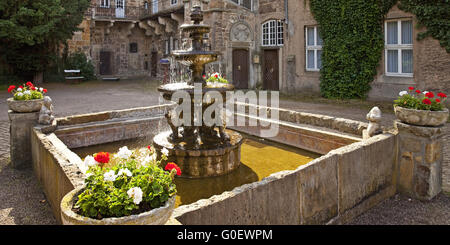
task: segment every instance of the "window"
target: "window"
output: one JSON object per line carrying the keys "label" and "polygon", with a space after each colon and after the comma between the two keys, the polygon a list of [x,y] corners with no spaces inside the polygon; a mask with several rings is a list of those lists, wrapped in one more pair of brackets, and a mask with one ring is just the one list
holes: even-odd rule
{"label": "window", "polygon": [[136,43],[130,43],[129,48],[130,46],[130,53],[137,53],[138,51],[138,44]]}
{"label": "window", "polygon": [[153,14],[158,12],[158,8],[159,0],[152,0],[152,12]]}
{"label": "window", "polygon": [[171,5],[176,5],[178,2],[178,0],[171,0]]}
{"label": "window", "polygon": [[265,22],[262,26],[262,46],[283,46],[284,42],[284,31],[283,22],[279,20],[273,20]]}
{"label": "window", "polygon": [[252,0],[231,0],[231,2],[235,2],[234,3],[242,6],[248,9],[252,10]]}
{"label": "window", "polygon": [[111,7],[110,6],[110,0],[100,0],[100,7],[107,8]]}
{"label": "window", "polygon": [[147,10],[148,10],[148,8],[149,6],[147,1],[145,1],[144,4],[144,9]]}
{"label": "window", "polygon": [[394,21],[385,21],[385,70],[386,75],[391,76],[402,76],[413,77],[413,33],[412,20],[396,20]]}
{"label": "window", "polygon": [[319,28],[316,26],[312,27],[306,27],[305,29],[306,45],[306,70],[311,71],[318,71],[321,69],[322,65],[322,47],[323,41],[321,37],[319,32]]}

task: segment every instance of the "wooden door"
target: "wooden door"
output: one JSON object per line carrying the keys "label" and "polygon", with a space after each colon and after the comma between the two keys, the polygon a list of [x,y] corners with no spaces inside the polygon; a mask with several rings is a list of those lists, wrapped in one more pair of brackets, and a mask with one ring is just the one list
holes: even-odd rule
{"label": "wooden door", "polygon": [[111,52],[109,51],[101,51],[100,54],[100,75],[110,75],[112,74],[111,63]]}
{"label": "wooden door", "polygon": [[151,75],[152,77],[156,77],[157,75],[157,68],[158,56],[157,52],[152,52],[151,57]]}
{"label": "wooden door", "polygon": [[263,73],[263,79],[264,89],[278,91],[279,89],[279,68],[278,49],[267,49],[269,50],[264,50]]}
{"label": "wooden door", "polygon": [[242,49],[235,49],[232,54],[233,70],[233,78],[232,82],[236,89],[248,89],[249,77],[249,54],[248,50]]}

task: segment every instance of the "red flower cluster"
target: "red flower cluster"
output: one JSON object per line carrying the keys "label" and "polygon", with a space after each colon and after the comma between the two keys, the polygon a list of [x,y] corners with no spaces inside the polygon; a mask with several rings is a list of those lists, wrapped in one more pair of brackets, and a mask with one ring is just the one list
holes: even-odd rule
{"label": "red flower cluster", "polygon": [[172,162],[170,162],[166,165],[165,170],[168,171],[172,171],[172,169],[175,169],[176,171],[176,175],[179,176],[181,175],[181,170],[178,165]]}
{"label": "red flower cluster", "polygon": [[410,89],[411,91],[415,89],[414,87],[409,87],[409,91]]}
{"label": "red flower cluster", "polygon": [[447,98],[447,95],[441,92],[442,93],[438,93],[437,96],[443,98]]}
{"label": "red flower cluster", "polygon": [[108,163],[110,159],[110,156],[108,152],[100,152],[94,155],[94,159],[98,162],[104,164]]}
{"label": "red flower cluster", "polygon": [[9,93],[10,93],[17,87],[15,85],[11,85],[10,87],[9,85],[8,92]]}
{"label": "red flower cluster", "polygon": [[434,96],[433,92],[429,92],[424,95],[429,98],[433,98]]}
{"label": "red flower cluster", "polygon": [[150,150],[151,152],[152,149],[150,145],[147,146],[148,150]]}
{"label": "red flower cluster", "polygon": [[419,94],[422,92],[419,90],[414,91]]}
{"label": "red flower cluster", "polygon": [[427,98],[425,98],[422,102],[427,105],[431,105],[432,102],[430,102],[432,101]]}

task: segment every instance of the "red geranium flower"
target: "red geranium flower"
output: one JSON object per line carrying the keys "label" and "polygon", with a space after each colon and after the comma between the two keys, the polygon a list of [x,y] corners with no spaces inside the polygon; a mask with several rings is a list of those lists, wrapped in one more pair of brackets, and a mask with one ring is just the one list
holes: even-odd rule
{"label": "red geranium flower", "polygon": [[218,78],[218,75],[216,73],[215,78]]}
{"label": "red geranium flower", "polygon": [[19,87],[19,88],[23,89],[24,88],[21,84]]}
{"label": "red geranium flower", "polygon": [[409,87],[409,90],[414,90],[416,88],[412,87]]}
{"label": "red geranium flower", "polygon": [[438,103],[441,103],[441,100],[440,99],[436,99],[437,104]]}
{"label": "red geranium flower", "polygon": [[35,91],[36,89],[34,86],[30,88],[31,90]]}
{"label": "red geranium flower", "polygon": [[43,93],[47,93],[47,89],[43,89]]}
{"label": "red geranium flower", "polygon": [[422,92],[419,90],[414,91],[419,94]]}
{"label": "red geranium flower", "polygon": [[10,87],[9,85],[8,92],[9,93],[10,93],[17,87],[15,85],[11,85]]}
{"label": "red geranium flower", "polygon": [[431,103],[431,100],[430,100],[427,98],[422,101],[422,102],[427,105],[431,105],[432,101]]}
{"label": "red geranium flower", "polygon": [[434,93],[433,92],[429,92],[424,95],[429,98],[433,98],[434,97]]}
{"label": "red geranium flower", "polygon": [[442,98],[447,98],[447,95],[441,92],[436,95]]}
{"label": "red geranium flower", "polygon": [[206,78],[206,75],[201,76],[204,78]]}
{"label": "red geranium flower", "polygon": [[165,170],[168,171],[172,171],[172,169],[175,169],[176,171],[176,175],[179,176],[181,175],[181,170],[178,165],[172,162],[170,162],[166,165]]}
{"label": "red geranium flower", "polygon": [[147,146],[148,150],[152,151],[150,150],[152,149],[150,145]]}
{"label": "red geranium flower", "polygon": [[94,155],[94,159],[98,162],[104,164],[108,163],[110,159],[110,156],[108,152],[100,152]]}
{"label": "red geranium flower", "polygon": [[25,84],[30,87],[34,87],[34,85],[29,81]]}

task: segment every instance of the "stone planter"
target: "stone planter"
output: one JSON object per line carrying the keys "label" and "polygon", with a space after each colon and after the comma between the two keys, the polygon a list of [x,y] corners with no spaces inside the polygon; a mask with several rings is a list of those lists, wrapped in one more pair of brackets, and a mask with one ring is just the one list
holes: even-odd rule
{"label": "stone planter", "polygon": [[15,100],[12,98],[8,98],[7,100],[8,108],[14,112],[21,113],[25,113],[36,112],[40,111],[41,108],[43,104],[44,99],[26,100]]}
{"label": "stone planter", "polygon": [[65,195],[62,200],[60,205],[61,209],[61,217],[63,225],[164,225],[169,219],[175,207],[175,196],[171,197],[164,206],[144,213],[117,218],[107,218],[99,220],[86,217],[80,215],[71,210],[74,203],[74,197],[81,192],[82,188],[76,188],[70,192]]}
{"label": "stone planter", "polygon": [[445,109],[442,111],[438,111],[418,110],[405,108],[398,106],[394,106],[395,115],[401,122],[406,123],[411,125],[424,126],[440,126],[446,123],[449,115],[449,110]]}

